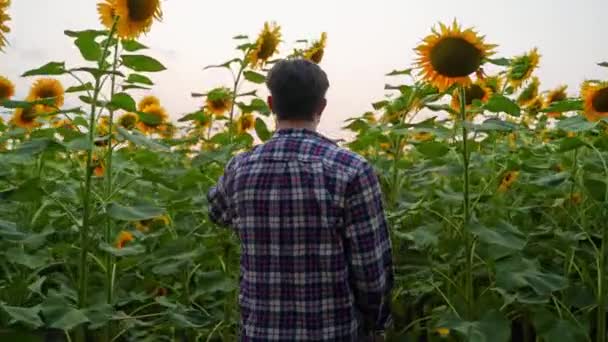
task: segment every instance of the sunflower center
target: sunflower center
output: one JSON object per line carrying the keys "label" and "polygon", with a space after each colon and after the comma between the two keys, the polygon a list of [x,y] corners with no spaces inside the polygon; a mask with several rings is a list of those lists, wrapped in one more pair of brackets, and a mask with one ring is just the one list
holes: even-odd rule
{"label": "sunflower center", "polygon": [[4,85],[0,84],[0,99],[7,99],[10,95],[11,92],[9,87]]}
{"label": "sunflower center", "polygon": [[262,59],[266,59],[272,56],[274,53],[277,45],[274,38],[271,33],[267,35],[262,41],[258,55],[258,58]]}
{"label": "sunflower center", "polygon": [[153,17],[157,9],[157,0],[128,0],[127,5],[129,12],[129,16],[131,20],[138,21],[142,21],[147,20]]}
{"label": "sunflower center", "polygon": [[465,101],[466,105],[470,105],[472,104],[474,100],[481,100],[483,99],[485,95],[485,90],[480,86],[475,84],[471,86],[466,88],[465,93]]}
{"label": "sunflower center", "polygon": [[430,52],[430,60],[433,67],[439,74],[449,77],[465,77],[476,71],[482,63],[482,52],[476,47],[465,39],[454,37],[442,38]]}
{"label": "sunflower center", "polygon": [[54,89],[48,88],[43,88],[42,90],[41,88],[38,94],[40,98],[53,98],[57,96],[56,91],[55,93]]}
{"label": "sunflower center", "polygon": [[608,87],[606,87],[596,92],[598,93],[594,95],[592,102],[593,108],[598,112],[608,112]]}
{"label": "sunflower center", "polygon": [[33,108],[35,107],[32,107],[28,108],[24,108],[22,114],[22,120],[27,122],[31,122],[32,121],[36,118],[37,114],[35,109]]}
{"label": "sunflower center", "polygon": [[566,100],[566,94],[562,92],[560,92],[552,94],[550,98],[549,99],[549,103],[552,103],[564,100],[565,98]]}

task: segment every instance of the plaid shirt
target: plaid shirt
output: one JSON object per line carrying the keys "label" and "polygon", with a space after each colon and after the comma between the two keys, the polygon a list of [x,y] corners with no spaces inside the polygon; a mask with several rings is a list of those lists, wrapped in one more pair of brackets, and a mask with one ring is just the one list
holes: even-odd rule
{"label": "plaid shirt", "polygon": [[242,248],[239,303],[241,308],[241,340],[246,341],[356,341],[361,330],[383,329],[389,318],[387,298],[393,283],[391,249],[378,181],[372,167],[361,157],[338,146],[326,138],[314,132],[302,129],[279,130],[270,141],[234,158],[228,163],[224,175],[209,193],[210,217],[216,223],[234,228],[240,236]]}

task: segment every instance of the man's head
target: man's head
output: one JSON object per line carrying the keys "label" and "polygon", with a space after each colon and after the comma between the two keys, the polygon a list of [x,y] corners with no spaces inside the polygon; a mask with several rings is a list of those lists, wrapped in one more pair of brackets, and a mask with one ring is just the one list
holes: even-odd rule
{"label": "man's head", "polygon": [[280,61],[274,65],[268,75],[266,83],[271,95],[268,99],[270,107],[277,116],[278,121],[307,121],[314,122],[318,120],[326,105],[325,95],[329,87],[329,82],[326,74],[320,67],[313,63],[302,59],[290,59]]}

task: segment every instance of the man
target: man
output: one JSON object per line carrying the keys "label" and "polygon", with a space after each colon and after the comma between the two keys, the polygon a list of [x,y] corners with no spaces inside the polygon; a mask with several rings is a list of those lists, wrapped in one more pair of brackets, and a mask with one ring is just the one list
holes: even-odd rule
{"label": "man", "polygon": [[234,227],[241,240],[241,276],[239,301],[241,309],[241,341],[360,341],[371,335],[380,335],[389,320],[389,293],[393,283],[391,251],[378,180],[372,168],[362,157],[342,148],[316,132],[326,101],[325,97],[329,84],[326,74],[315,64],[300,59],[278,61],[269,73],[267,83],[270,93],[268,104],[276,115],[277,131],[272,139],[249,152],[238,155],[229,162],[217,185],[209,191],[210,217],[217,224]]}

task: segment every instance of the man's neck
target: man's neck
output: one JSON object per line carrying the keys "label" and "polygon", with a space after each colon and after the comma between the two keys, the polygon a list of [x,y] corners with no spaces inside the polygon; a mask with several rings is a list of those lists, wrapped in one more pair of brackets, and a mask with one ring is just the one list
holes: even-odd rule
{"label": "man's neck", "polygon": [[314,121],[294,120],[277,120],[276,125],[277,130],[286,129],[307,129],[316,132],[318,123]]}

